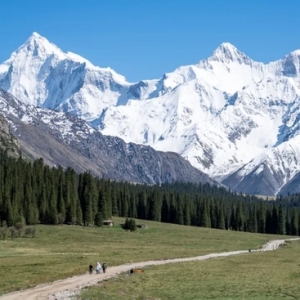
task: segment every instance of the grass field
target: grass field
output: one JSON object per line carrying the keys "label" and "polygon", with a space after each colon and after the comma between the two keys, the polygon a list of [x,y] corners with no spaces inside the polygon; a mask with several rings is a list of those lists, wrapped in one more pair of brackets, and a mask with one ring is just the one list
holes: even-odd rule
{"label": "grass field", "polygon": [[21,238],[0,240],[0,263],[2,274],[0,282],[0,294],[30,287],[75,275],[86,273],[88,264],[105,261],[109,266],[132,262],[143,261],[158,259],[195,256],[208,253],[257,248],[269,240],[281,238],[280,236],[255,234],[239,232],[216,230],[203,228],[183,226],[146,221],[141,221],[148,225],[148,229],[140,229],[136,232],[129,232],[122,230],[118,224],[125,221],[120,218],[114,218],[116,226],[99,228],[72,226],[37,226],[36,238]]}
{"label": "grass field", "polygon": [[104,300],[138,299],[143,300],[166,300],[191,300],[210,299],[219,300],[240,299],[255,300],[300,299],[300,290],[299,286],[300,278],[300,261],[299,257],[300,247],[300,241],[294,241],[293,243],[274,251],[254,253],[223,258],[218,258],[202,261],[158,266],[146,268],[143,273],[137,274],[124,274],[88,289],[81,294],[80,299],[87,300],[99,299]]}

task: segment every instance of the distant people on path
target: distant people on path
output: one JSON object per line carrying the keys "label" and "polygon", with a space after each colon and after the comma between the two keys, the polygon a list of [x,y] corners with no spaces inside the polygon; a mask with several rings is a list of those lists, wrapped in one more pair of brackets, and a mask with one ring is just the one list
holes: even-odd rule
{"label": "distant people on path", "polygon": [[90,262],[89,269],[89,273],[92,274],[93,272],[93,266]]}
{"label": "distant people on path", "polygon": [[101,265],[98,261],[96,267],[96,274],[100,274],[101,269]]}
{"label": "distant people on path", "polygon": [[102,266],[103,272],[104,274],[106,272],[107,266],[105,262],[104,262]]}

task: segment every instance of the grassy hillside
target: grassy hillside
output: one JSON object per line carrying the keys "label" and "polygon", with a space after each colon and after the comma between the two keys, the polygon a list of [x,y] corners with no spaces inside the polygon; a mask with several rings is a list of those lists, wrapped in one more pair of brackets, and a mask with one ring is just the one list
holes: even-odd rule
{"label": "grassy hillside", "polygon": [[131,300],[135,299],[192,300],[210,299],[219,300],[239,299],[256,300],[291,299],[300,299],[300,291],[299,287],[300,269],[299,260],[300,242],[293,241],[293,243],[276,251],[254,253],[223,258],[218,258],[202,261],[166,265],[146,268],[144,273],[131,275],[125,274],[82,292],[80,299],[88,299],[117,300],[126,299]]}
{"label": "grassy hillside", "polygon": [[0,293],[31,287],[38,284],[68,277],[77,274],[86,273],[89,262],[106,261],[109,266],[132,262],[143,261],[155,259],[183,257],[195,256],[208,253],[257,248],[271,239],[277,239],[281,236],[255,234],[184,226],[146,221],[140,221],[148,225],[148,229],[140,229],[136,232],[129,232],[122,230],[118,224],[124,222],[124,219],[114,218],[115,226],[100,228],[72,226],[45,226],[41,225],[36,227],[37,231],[35,238],[27,238],[23,237],[14,239],[0,240],[0,262],[2,273],[0,284]]}

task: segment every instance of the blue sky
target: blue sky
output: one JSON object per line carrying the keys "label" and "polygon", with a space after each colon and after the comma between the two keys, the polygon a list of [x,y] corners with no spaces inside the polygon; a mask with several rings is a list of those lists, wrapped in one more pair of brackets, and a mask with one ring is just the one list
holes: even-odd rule
{"label": "blue sky", "polygon": [[300,0],[182,0],[31,0],[1,0],[0,35],[0,62],[2,62],[35,31],[42,35],[65,51],[72,51],[90,60],[93,64],[103,67],[111,67],[117,72],[123,75],[130,81],[158,78],[166,72],[170,72],[182,65],[193,64],[204,58],[208,57],[222,42],[229,42],[255,60],[267,62],[281,58],[286,54],[300,47],[299,23]]}

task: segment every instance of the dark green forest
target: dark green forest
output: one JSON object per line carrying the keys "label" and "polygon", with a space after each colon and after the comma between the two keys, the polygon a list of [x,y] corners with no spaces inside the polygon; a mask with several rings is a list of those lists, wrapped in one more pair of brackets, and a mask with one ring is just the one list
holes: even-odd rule
{"label": "dark green forest", "polygon": [[37,224],[77,224],[87,226],[101,226],[103,220],[115,216],[144,219],[156,221],[221,229],[264,233],[296,235],[300,234],[300,209],[298,196],[281,197],[275,201],[266,201],[260,200],[253,196],[245,196],[231,192],[224,188],[217,187],[206,184],[177,183],[159,185],[154,186],[113,181],[108,179],[96,178],[89,172],[77,174],[71,169],[56,168],[45,165],[42,159],[31,162],[26,161],[21,158],[16,159],[8,156],[3,150],[0,154],[0,224],[11,226],[19,222],[24,222],[28,225]]}

